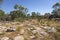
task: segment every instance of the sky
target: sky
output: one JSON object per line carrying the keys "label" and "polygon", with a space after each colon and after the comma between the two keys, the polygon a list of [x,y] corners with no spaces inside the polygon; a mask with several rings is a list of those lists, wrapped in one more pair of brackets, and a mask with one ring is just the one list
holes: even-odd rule
{"label": "sky", "polygon": [[52,7],[55,3],[59,2],[60,4],[60,0],[3,0],[3,1],[2,5],[0,5],[2,10],[6,12],[4,13],[9,13],[9,12],[14,10],[14,5],[17,4],[21,5],[27,8],[28,9],[28,13],[32,14],[30,13],[33,12],[41,12],[39,13],[43,15],[45,13],[51,13],[53,9]]}

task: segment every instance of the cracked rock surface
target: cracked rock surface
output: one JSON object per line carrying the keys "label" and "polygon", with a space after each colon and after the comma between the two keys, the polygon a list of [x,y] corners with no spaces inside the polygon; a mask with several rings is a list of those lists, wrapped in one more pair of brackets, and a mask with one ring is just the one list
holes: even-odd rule
{"label": "cracked rock surface", "polygon": [[0,24],[0,40],[45,40],[49,39],[50,40],[54,40],[54,37],[52,35],[54,34],[51,34],[56,32],[56,29],[53,27],[51,27],[39,25],[36,23],[35,24],[27,21],[28,22],[19,23],[21,22],[12,22],[4,23]]}

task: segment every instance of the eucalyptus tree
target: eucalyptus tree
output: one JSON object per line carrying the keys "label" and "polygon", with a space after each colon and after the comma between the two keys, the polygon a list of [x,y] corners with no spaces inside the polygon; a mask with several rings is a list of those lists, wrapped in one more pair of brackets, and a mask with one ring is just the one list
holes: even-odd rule
{"label": "eucalyptus tree", "polygon": [[25,7],[21,5],[15,4],[14,7],[15,10],[10,12],[10,14],[13,20],[16,18],[25,18],[26,16],[27,11],[28,12],[27,8],[25,8]]}
{"label": "eucalyptus tree", "polygon": [[53,5],[52,8],[54,8],[54,10],[60,9],[60,3],[57,3]]}
{"label": "eucalyptus tree", "polygon": [[0,10],[0,21],[6,20],[5,19],[5,14],[3,10]]}
{"label": "eucalyptus tree", "polygon": [[53,10],[52,14],[56,17],[59,17],[60,19],[60,3],[57,3],[52,6]]}
{"label": "eucalyptus tree", "polygon": [[37,15],[36,16],[36,12],[32,12],[32,16],[31,14],[32,19],[35,19]]}
{"label": "eucalyptus tree", "polygon": [[48,13],[45,13],[44,16],[46,18],[50,18],[48,17],[52,14]]}

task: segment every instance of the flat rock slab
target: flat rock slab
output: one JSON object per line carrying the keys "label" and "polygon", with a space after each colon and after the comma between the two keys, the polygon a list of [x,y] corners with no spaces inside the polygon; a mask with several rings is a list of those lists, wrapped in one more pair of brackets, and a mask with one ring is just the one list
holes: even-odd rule
{"label": "flat rock slab", "polygon": [[24,40],[24,37],[22,36],[17,36],[13,39],[16,40]]}
{"label": "flat rock slab", "polygon": [[5,37],[1,38],[1,40],[9,40],[9,38],[8,37]]}

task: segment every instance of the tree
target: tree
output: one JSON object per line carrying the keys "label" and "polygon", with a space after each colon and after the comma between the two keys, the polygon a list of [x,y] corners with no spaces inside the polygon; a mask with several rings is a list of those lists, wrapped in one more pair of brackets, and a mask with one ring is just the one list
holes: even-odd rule
{"label": "tree", "polygon": [[21,5],[15,4],[14,7],[15,10],[10,12],[10,13],[12,20],[16,19],[17,18],[25,18],[26,16],[27,11],[28,11],[26,7],[25,9],[25,7]]}
{"label": "tree", "polygon": [[41,16],[39,12],[38,11],[36,14],[36,18],[37,18],[39,22],[41,18]]}
{"label": "tree", "polygon": [[28,13],[26,17],[28,21],[28,19],[31,19],[31,15],[29,14]]}
{"label": "tree", "polygon": [[6,21],[12,21],[12,19],[11,15],[7,14],[5,16]]}
{"label": "tree", "polygon": [[0,21],[6,20],[5,19],[5,15],[4,11],[0,10]]}
{"label": "tree", "polygon": [[60,3],[57,3],[53,5],[52,8],[54,8],[54,10],[60,9]]}
{"label": "tree", "polygon": [[45,18],[49,18],[50,14],[51,13],[45,13],[44,16]]}
{"label": "tree", "polygon": [[21,5],[15,4],[14,7],[14,9],[18,10],[22,12],[27,13],[28,11],[28,9]]}
{"label": "tree", "polygon": [[32,19],[37,19],[39,22],[41,18],[41,16],[39,12],[32,12],[32,16],[31,14]]}
{"label": "tree", "polygon": [[54,18],[58,18],[59,17],[60,19],[60,3],[57,3],[52,6],[53,10],[52,14],[56,17]]}
{"label": "tree", "polygon": [[32,19],[35,19],[37,15],[36,14],[35,12],[32,12],[32,16],[31,14]]}
{"label": "tree", "polygon": [[14,6],[14,9],[18,10],[16,9],[18,9],[18,5],[16,3]]}

